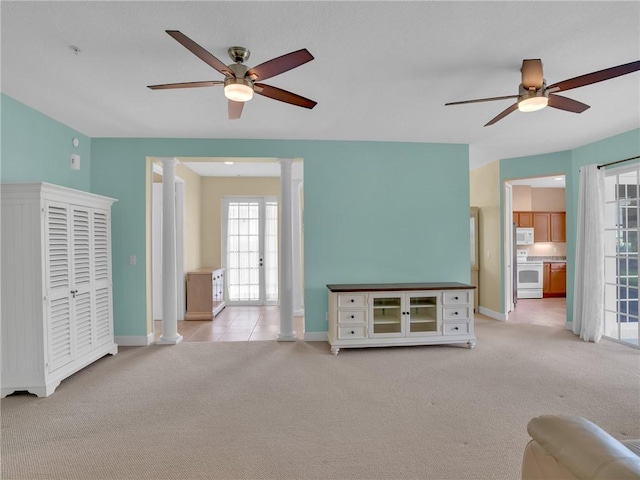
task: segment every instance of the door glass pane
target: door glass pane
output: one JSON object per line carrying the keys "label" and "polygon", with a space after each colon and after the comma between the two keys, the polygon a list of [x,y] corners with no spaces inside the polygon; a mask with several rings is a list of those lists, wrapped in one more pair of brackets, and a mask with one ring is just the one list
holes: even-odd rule
{"label": "door glass pane", "polygon": [[258,272],[259,266],[258,236],[259,212],[259,203],[255,201],[232,201],[228,203],[227,216],[227,276],[229,301],[259,301],[259,296],[255,294],[257,289],[250,287],[259,286],[259,276],[253,272]]}
{"label": "door glass pane", "polygon": [[604,335],[638,347],[640,334],[638,318],[638,245],[639,229],[638,218],[639,190],[638,185],[639,171],[636,165],[621,173],[607,172],[605,182],[605,229],[604,233],[605,249],[605,298]]}
{"label": "door glass pane", "polygon": [[227,230],[226,247],[227,289],[229,302],[249,302],[258,304],[265,301],[273,303],[278,302],[278,208],[277,201],[257,196],[255,199],[229,199],[225,201]]}
{"label": "door glass pane", "polygon": [[401,309],[401,300],[400,296],[395,298],[373,298],[373,334],[397,334],[401,333],[402,314]]}

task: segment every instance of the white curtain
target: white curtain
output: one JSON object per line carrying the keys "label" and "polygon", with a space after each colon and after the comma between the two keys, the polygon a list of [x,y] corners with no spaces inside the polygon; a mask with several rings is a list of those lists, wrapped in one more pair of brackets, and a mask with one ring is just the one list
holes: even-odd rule
{"label": "white curtain", "polygon": [[573,332],[578,335],[585,341],[599,342],[603,334],[604,314],[604,170],[598,169],[596,165],[588,165],[581,168],[580,173],[579,198],[577,217],[577,236],[574,293]]}

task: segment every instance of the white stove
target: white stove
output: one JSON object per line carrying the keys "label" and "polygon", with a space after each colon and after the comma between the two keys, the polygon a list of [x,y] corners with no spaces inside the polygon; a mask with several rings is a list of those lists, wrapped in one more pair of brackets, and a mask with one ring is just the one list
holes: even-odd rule
{"label": "white stove", "polygon": [[528,254],[527,250],[517,250],[517,298],[543,298],[543,262],[539,260],[528,260]]}

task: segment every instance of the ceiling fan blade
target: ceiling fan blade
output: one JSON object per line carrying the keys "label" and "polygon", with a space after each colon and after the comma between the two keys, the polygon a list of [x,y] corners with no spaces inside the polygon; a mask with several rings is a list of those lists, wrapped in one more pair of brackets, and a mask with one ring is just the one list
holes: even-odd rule
{"label": "ceiling fan blade", "polygon": [[197,82],[193,82],[173,83],[169,84],[151,85],[147,87],[153,90],[164,89],[186,88],[201,87],[207,87],[221,85],[225,82],[219,81],[199,81]]}
{"label": "ceiling fan blade", "polygon": [[543,75],[542,61],[539,59],[528,59],[523,61],[521,70],[522,76],[522,84],[525,89],[535,88],[537,90],[542,88],[544,80]]}
{"label": "ceiling fan blade", "polygon": [[277,100],[294,105],[310,109],[314,108],[317,102],[279,88],[259,83],[256,82],[254,91],[258,94]]}
{"label": "ceiling fan blade", "polygon": [[553,94],[548,96],[548,106],[559,109],[575,113],[581,113],[591,107],[590,106],[575,100],[565,97]]}
{"label": "ceiling fan blade", "polygon": [[241,116],[243,108],[245,102],[238,102],[230,100],[228,102],[228,115],[230,120],[235,119],[239,119]]}
{"label": "ceiling fan blade", "polygon": [[202,47],[185,35],[179,31],[173,30],[167,30],[166,32],[199,58],[216,70],[226,76],[234,77],[233,72],[222,62]]}
{"label": "ceiling fan blade", "polygon": [[483,126],[489,126],[494,124],[514,111],[518,109],[518,105],[519,104],[515,103],[503,111],[486,124]]}
{"label": "ceiling fan blade", "polygon": [[251,68],[247,71],[245,76],[253,77],[260,80],[264,80],[288,71],[314,59],[314,58],[307,49],[302,49],[270,60]]}
{"label": "ceiling fan blade", "polygon": [[588,85],[610,79],[640,70],[640,60],[617,66],[594,72],[559,82],[549,86],[547,90],[551,93],[568,90]]}
{"label": "ceiling fan blade", "polygon": [[444,106],[465,104],[476,103],[492,101],[501,100],[507,99],[518,98],[518,95],[510,95],[508,96],[494,97],[479,99],[467,100],[463,101],[451,102],[444,104],[446,105]]}

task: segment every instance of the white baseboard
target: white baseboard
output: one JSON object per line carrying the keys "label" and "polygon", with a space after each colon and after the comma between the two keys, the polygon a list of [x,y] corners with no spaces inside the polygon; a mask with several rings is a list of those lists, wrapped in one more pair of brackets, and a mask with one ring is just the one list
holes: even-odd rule
{"label": "white baseboard", "polygon": [[326,332],[305,332],[304,336],[304,340],[307,341],[327,341],[327,338],[328,332],[324,331]]}
{"label": "white baseboard", "polygon": [[497,312],[496,312],[485,307],[480,306],[479,309],[479,313],[481,314],[500,321],[507,321],[507,315],[503,313]]}
{"label": "white baseboard", "polygon": [[149,333],[148,335],[130,336],[115,336],[115,343],[119,346],[147,346],[152,344],[154,337],[153,333]]}

